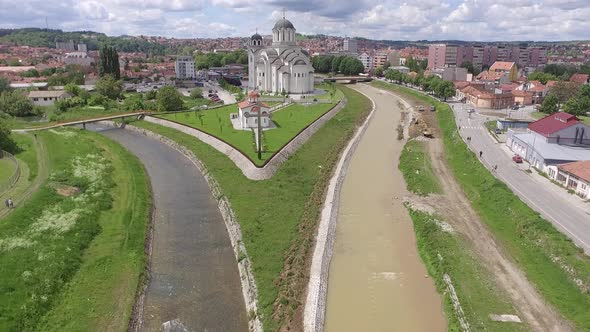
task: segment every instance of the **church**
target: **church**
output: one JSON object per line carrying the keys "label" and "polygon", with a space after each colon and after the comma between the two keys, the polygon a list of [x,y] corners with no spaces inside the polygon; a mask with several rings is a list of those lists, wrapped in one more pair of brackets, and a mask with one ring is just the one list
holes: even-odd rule
{"label": "church", "polygon": [[277,21],[273,29],[273,38],[272,45],[268,47],[264,45],[262,36],[257,33],[251,37],[248,48],[249,66],[249,81],[248,86],[249,90],[258,90],[273,94],[285,91],[288,95],[313,93],[314,87],[314,72],[309,53],[296,45],[296,29],[290,21],[284,17]]}

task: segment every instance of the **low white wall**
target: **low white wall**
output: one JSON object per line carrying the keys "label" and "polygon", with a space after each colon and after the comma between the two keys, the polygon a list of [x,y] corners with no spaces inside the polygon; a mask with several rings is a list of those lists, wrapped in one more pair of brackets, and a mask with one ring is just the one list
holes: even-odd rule
{"label": "low white wall", "polygon": [[323,331],[325,315],[325,311],[329,270],[333,249],[339,204],[340,190],[345,177],[347,168],[354,151],[372,118],[375,111],[375,102],[371,99],[373,106],[372,110],[365,121],[359,128],[343,152],[339,160],[333,176],[330,181],[326,196],[321,213],[310,270],[310,276],[307,289],[307,296],[304,311],[304,331],[309,332],[316,332]]}
{"label": "low white wall", "polygon": [[201,131],[187,126],[163,119],[150,116],[146,116],[144,120],[153,123],[175,129],[187,134],[195,137],[211,146],[220,152],[228,156],[247,178],[253,180],[263,180],[271,178],[282,164],[294,153],[318,130],[329,120],[337,114],[346,104],[346,99],[343,99],[333,108],[322,116],[294,138],[277,153],[272,158],[264,167],[258,167],[248,158],[239,151],[220,139]]}

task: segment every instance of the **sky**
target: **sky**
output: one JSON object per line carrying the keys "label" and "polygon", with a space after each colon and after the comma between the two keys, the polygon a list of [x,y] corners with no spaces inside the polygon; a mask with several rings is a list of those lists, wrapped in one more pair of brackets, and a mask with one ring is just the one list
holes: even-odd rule
{"label": "sky", "polygon": [[287,19],[292,21],[299,33],[362,37],[373,39],[404,40],[436,40],[451,39],[481,41],[546,40],[590,40],[590,0],[341,0],[19,0],[0,0],[0,28],[45,27],[47,22],[50,28],[72,31],[77,30],[90,30],[113,35],[144,35],[183,38],[209,38],[233,36],[250,36],[257,31],[263,35],[270,34],[275,21],[282,17],[284,9]]}

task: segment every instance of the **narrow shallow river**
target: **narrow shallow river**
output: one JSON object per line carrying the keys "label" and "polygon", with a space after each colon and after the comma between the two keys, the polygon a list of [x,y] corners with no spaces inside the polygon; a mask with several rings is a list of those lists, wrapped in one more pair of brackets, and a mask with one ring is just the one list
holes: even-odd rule
{"label": "narrow shallow river", "polygon": [[351,160],[341,192],[333,256],[331,261],[328,287],[325,330],[330,331],[446,331],[447,323],[443,314],[441,299],[418,254],[411,220],[401,200],[407,192],[405,183],[397,164],[405,141],[398,141],[396,128],[400,120],[400,112],[394,97],[366,85],[358,85],[354,87],[369,96],[376,102],[376,111]]}

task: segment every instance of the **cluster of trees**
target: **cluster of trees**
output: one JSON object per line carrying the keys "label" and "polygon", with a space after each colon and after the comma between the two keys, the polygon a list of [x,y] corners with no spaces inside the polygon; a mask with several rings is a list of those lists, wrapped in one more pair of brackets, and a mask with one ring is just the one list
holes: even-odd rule
{"label": "cluster of trees", "polygon": [[478,68],[474,66],[472,62],[468,61],[464,61],[460,66],[462,68],[468,69],[467,70],[467,71],[475,76],[477,75],[481,72]]}
{"label": "cluster of trees", "polygon": [[550,90],[550,91],[539,108],[539,111],[549,114],[557,112],[561,109],[566,112],[576,115],[586,115],[590,110],[590,86],[586,85],[580,85],[576,83],[560,81],[555,84]]}
{"label": "cluster of trees", "polygon": [[313,57],[312,61],[312,65],[316,72],[321,73],[341,73],[345,75],[357,75],[364,72],[364,67],[361,61],[355,57],[351,56],[342,56],[324,55]]}
{"label": "cluster of trees", "polygon": [[572,65],[558,64],[551,64],[544,66],[542,70],[537,70],[528,76],[529,80],[538,80],[545,85],[547,81],[565,81],[569,79],[574,73],[590,74],[590,66],[584,65],[577,67]]}
{"label": "cluster of trees", "polygon": [[157,55],[176,54],[177,49],[170,45],[169,46],[151,42],[142,38],[130,38],[125,36],[117,37],[110,37],[103,34],[90,31],[69,32],[65,32],[61,30],[33,28],[25,28],[21,29],[0,29],[0,42],[4,42],[19,45],[35,47],[42,47],[55,48],[55,41],[67,41],[72,40],[76,43],[78,42],[86,44],[89,50],[99,50],[100,45],[110,45],[123,52],[140,52],[153,55]]}
{"label": "cluster of trees", "polygon": [[23,92],[11,89],[10,86],[10,82],[5,78],[0,78],[0,117],[7,116],[23,116],[34,115],[37,111],[32,103],[26,96]]}
{"label": "cluster of trees", "polygon": [[59,68],[49,68],[41,72],[42,75],[48,77],[48,86],[64,86],[70,83],[80,85],[84,84],[85,80],[86,70],[80,65],[73,64],[71,65],[66,65],[65,69]]}
{"label": "cluster of trees", "polygon": [[428,60],[417,60],[412,57],[410,57],[405,61],[405,66],[409,68],[411,72],[412,71],[418,73],[422,72],[427,68]]}
{"label": "cluster of trees", "polygon": [[9,128],[2,118],[0,118],[0,150],[8,151],[9,152],[14,154],[18,151],[18,147],[17,143],[13,140],[11,136],[11,132]]}
{"label": "cluster of trees", "polygon": [[100,76],[110,75],[111,76],[118,80],[120,79],[120,67],[118,53],[114,47],[105,45],[101,48],[100,53],[100,58],[98,66],[98,71]]}
{"label": "cluster of trees", "polygon": [[452,82],[443,80],[439,77],[435,75],[431,75],[425,78],[422,73],[418,73],[415,77],[403,73],[399,71],[390,69],[385,74],[385,78],[398,84],[407,84],[422,88],[424,91],[433,93],[436,96],[445,100],[448,98],[455,96],[456,90],[454,85]]}
{"label": "cluster of trees", "polygon": [[208,69],[212,67],[218,67],[231,64],[237,64],[248,65],[248,56],[245,50],[237,50],[232,52],[226,53],[206,53],[199,52],[194,55],[197,69]]}

